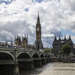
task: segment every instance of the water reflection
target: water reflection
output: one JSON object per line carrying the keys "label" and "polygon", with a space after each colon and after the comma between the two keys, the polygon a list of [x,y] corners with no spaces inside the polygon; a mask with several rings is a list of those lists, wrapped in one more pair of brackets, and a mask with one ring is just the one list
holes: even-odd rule
{"label": "water reflection", "polygon": [[23,72],[22,75],[75,75],[75,63],[52,63],[48,64],[44,66],[41,68],[36,69],[33,71]]}
{"label": "water reflection", "polygon": [[21,75],[38,75],[42,73],[44,70],[45,72],[45,69],[51,66],[51,62],[50,64],[48,64],[40,68],[38,68],[32,71],[25,71],[27,72],[24,71],[23,70]]}

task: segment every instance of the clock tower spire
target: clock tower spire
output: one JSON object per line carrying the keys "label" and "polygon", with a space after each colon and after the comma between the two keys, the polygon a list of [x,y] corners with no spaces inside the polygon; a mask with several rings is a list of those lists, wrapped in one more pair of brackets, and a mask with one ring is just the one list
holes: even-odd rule
{"label": "clock tower spire", "polygon": [[42,41],[41,38],[41,27],[39,14],[38,12],[37,22],[36,27],[36,39],[35,43],[36,45],[36,49],[42,49],[43,47]]}
{"label": "clock tower spire", "polygon": [[36,40],[41,40],[41,27],[39,14],[38,15],[36,27]]}

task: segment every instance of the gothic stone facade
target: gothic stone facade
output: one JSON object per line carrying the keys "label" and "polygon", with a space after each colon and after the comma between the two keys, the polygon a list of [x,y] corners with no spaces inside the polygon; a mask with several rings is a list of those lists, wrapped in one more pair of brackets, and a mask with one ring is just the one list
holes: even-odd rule
{"label": "gothic stone facade", "polygon": [[16,47],[20,47],[27,48],[28,44],[28,36],[22,37],[22,38],[19,36],[18,35],[15,39],[15,43]]}
{"label": "gothic stone facade", "polygon": [[70,45],[72,53],[73,51],[73,43],[70,36],[69,36],[68,40],[66,37],[63,39],[62,39],[59,37],[58,41],[55,35],[55,37],[53,43],[54,54],[57,55],[59,54],[63,45],[68,44]]}

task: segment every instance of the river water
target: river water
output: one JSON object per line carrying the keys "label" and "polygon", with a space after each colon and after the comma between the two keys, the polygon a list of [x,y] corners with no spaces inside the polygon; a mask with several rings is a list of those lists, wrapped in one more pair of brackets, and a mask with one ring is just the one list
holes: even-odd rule
{"label": "river water", "polygon": [[61,63],[57,62],[59,63],[50,63],[46,65],[41,68],[36,69],[33,71],[27,72],[23,72],[23,74],[21,75],[75,75],[75,63]]}

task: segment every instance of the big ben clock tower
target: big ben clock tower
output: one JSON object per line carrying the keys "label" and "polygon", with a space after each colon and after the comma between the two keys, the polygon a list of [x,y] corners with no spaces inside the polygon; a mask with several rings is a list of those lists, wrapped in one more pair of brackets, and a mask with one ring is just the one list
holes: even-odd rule
{"label": "big ben clock tower", "polygon": [[38,15],[36,27],[36,42],[35,40],[36,49],[38,50],[43,48],[43,46],[41,38],[41,27],[39,13]]}

